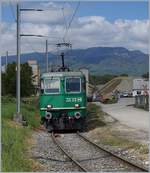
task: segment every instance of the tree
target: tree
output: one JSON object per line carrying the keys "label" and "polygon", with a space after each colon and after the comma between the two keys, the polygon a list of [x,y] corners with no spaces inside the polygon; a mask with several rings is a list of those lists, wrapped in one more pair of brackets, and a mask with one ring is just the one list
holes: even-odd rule
{"label": "tree", "polygon": [[6,95],[6,85],[5,87],[6,83],[5,80],[6,82],[6,74],[4,73],[2,73],[2,86],[1,84],[2,90],[2,96]]}
{"label": "tree", "polygon": [[[3,73],[2,84],[2,93],[5,94],[11,94],[12,96],[16,96],[16,64],[14,61],[12,64],[8,64],[7,69],[5,73],[4,75]],[[32,81],[32,68],[27,64],[29,63],[23,63],[25,64],[21,64],[21,79],[20,77],[21,83],[21,96],[23,97],[32,95],[34,92],[34,87],[32,83],[33,79]]]}
{"label": "tree", "polygon": [[149,79],[149,72],[148,72],[144,74],[141,76],[146,79]]}
{"label": "tree", "polygon": [[23,63],[25,64],[21,64],[21,95],[22,97],[27,96],[29,96],[33,94],[35,89],[32,82],[33,82],[32,75],[32,68],[27,64],[29,63]]}
{"label": "tree", "polygon": [[104,84],[116,77],[118,76],[115,75],[106,74],[102,76],[90,75],[89,80],[92,85],[97,85]]}
{"label": "tree", "polygon": [[122,73],[124,74],[122,74],[119,76],[128,77],[128,74]]}
{"label": "tree", "polygon": [[5,80],[4,85],[6,93],[7,94],[12,94],[10,95],[15,96],[16,94],[16,64],[14,61],[12,64],[8,64],[7,67],[5,75]]}

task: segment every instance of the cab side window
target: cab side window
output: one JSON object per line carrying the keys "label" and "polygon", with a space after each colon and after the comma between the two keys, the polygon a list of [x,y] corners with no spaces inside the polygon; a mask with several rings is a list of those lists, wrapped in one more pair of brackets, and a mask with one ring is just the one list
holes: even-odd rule
{"label": "cab side window", "polygon": [[40,88],[40,93],[43,94],[44,92],[44,83],[43,79],[41,79]]}
{"label": "cab side window", "polygon": [[85,91],[86,91],[86,80],[85,76],[82,80],[82,90]]}

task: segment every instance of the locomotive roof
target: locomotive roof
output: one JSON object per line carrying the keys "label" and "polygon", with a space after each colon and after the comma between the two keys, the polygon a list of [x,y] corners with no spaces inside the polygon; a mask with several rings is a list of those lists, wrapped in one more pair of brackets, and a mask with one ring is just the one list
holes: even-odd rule
{"label": "locomotive roof", "polygon": [[83,76],[84,74],[83,73],[78,71],[78,72],[73,71],[75,72],[72,71],[70,72],[55,72],[43,73],[41,76],[42,78],[55,76],[56,77],[70,76]]}

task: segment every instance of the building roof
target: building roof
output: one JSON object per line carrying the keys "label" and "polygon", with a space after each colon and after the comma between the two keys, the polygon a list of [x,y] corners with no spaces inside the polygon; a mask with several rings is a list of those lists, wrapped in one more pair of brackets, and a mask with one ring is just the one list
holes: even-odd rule
{"label": "building roof", "polygon": [[69,76],[81,76],[85,75],[81,72],[50,72],[48,73],[43,73],[41,76],[41,78],[50,77],[54,76],[58,77]]}
{"label": "building roof", "polygon": [[37,65],[37,61],[35,60],[28,60],[28,64],[31,65]]}

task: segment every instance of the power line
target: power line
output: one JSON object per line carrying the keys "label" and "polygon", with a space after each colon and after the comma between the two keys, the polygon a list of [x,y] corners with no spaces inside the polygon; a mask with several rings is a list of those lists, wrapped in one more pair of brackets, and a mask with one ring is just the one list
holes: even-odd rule
{"label": "power line", "polygon": [[[33,45],[29,42],[29,40],[26,38],[26,40],[24,40],[24,42],[25,44],[29,45],[30,48],[32,51],[38,54],[41,56],[42,55],[41,52],[39,52],[33,47]],[[12,16],[14,20],[17,23],[16,15],[15,14],[14,8],[11,1],[9,2],[10,8],[11,9]],[[64,21],[65,21],[66,29],[67,29],[67,22],[66,22],[65,14],[64,14],[64,11],[63,11]],[[52,38],[59,38],[59,37],[53,37],[51,36]],[[62,10],[64,10],[62,9]],[[62,39],[62,38],[61,38]],[[55,45],[55,44],[54,45]],[[44,56],[43,56],[44,57]]]}
{"label": "power line", "polygon": [[75,16],[79,8],[80,4],[80,3],[79,1],[75,9],[71,19],[69,23],[66,31],[63,39],[65,40],[65,38],[67,35],[72,23]]}
{"label": "power line", "polygon": [[[62,8],[61,8],[64,21],[65,31],[66,33],[67,27],[67,23],[64,11],[64,4]],[[63,37],[63,40],[65,43],[64,39]],[[65,5],[65,2],[64,3]]]}

